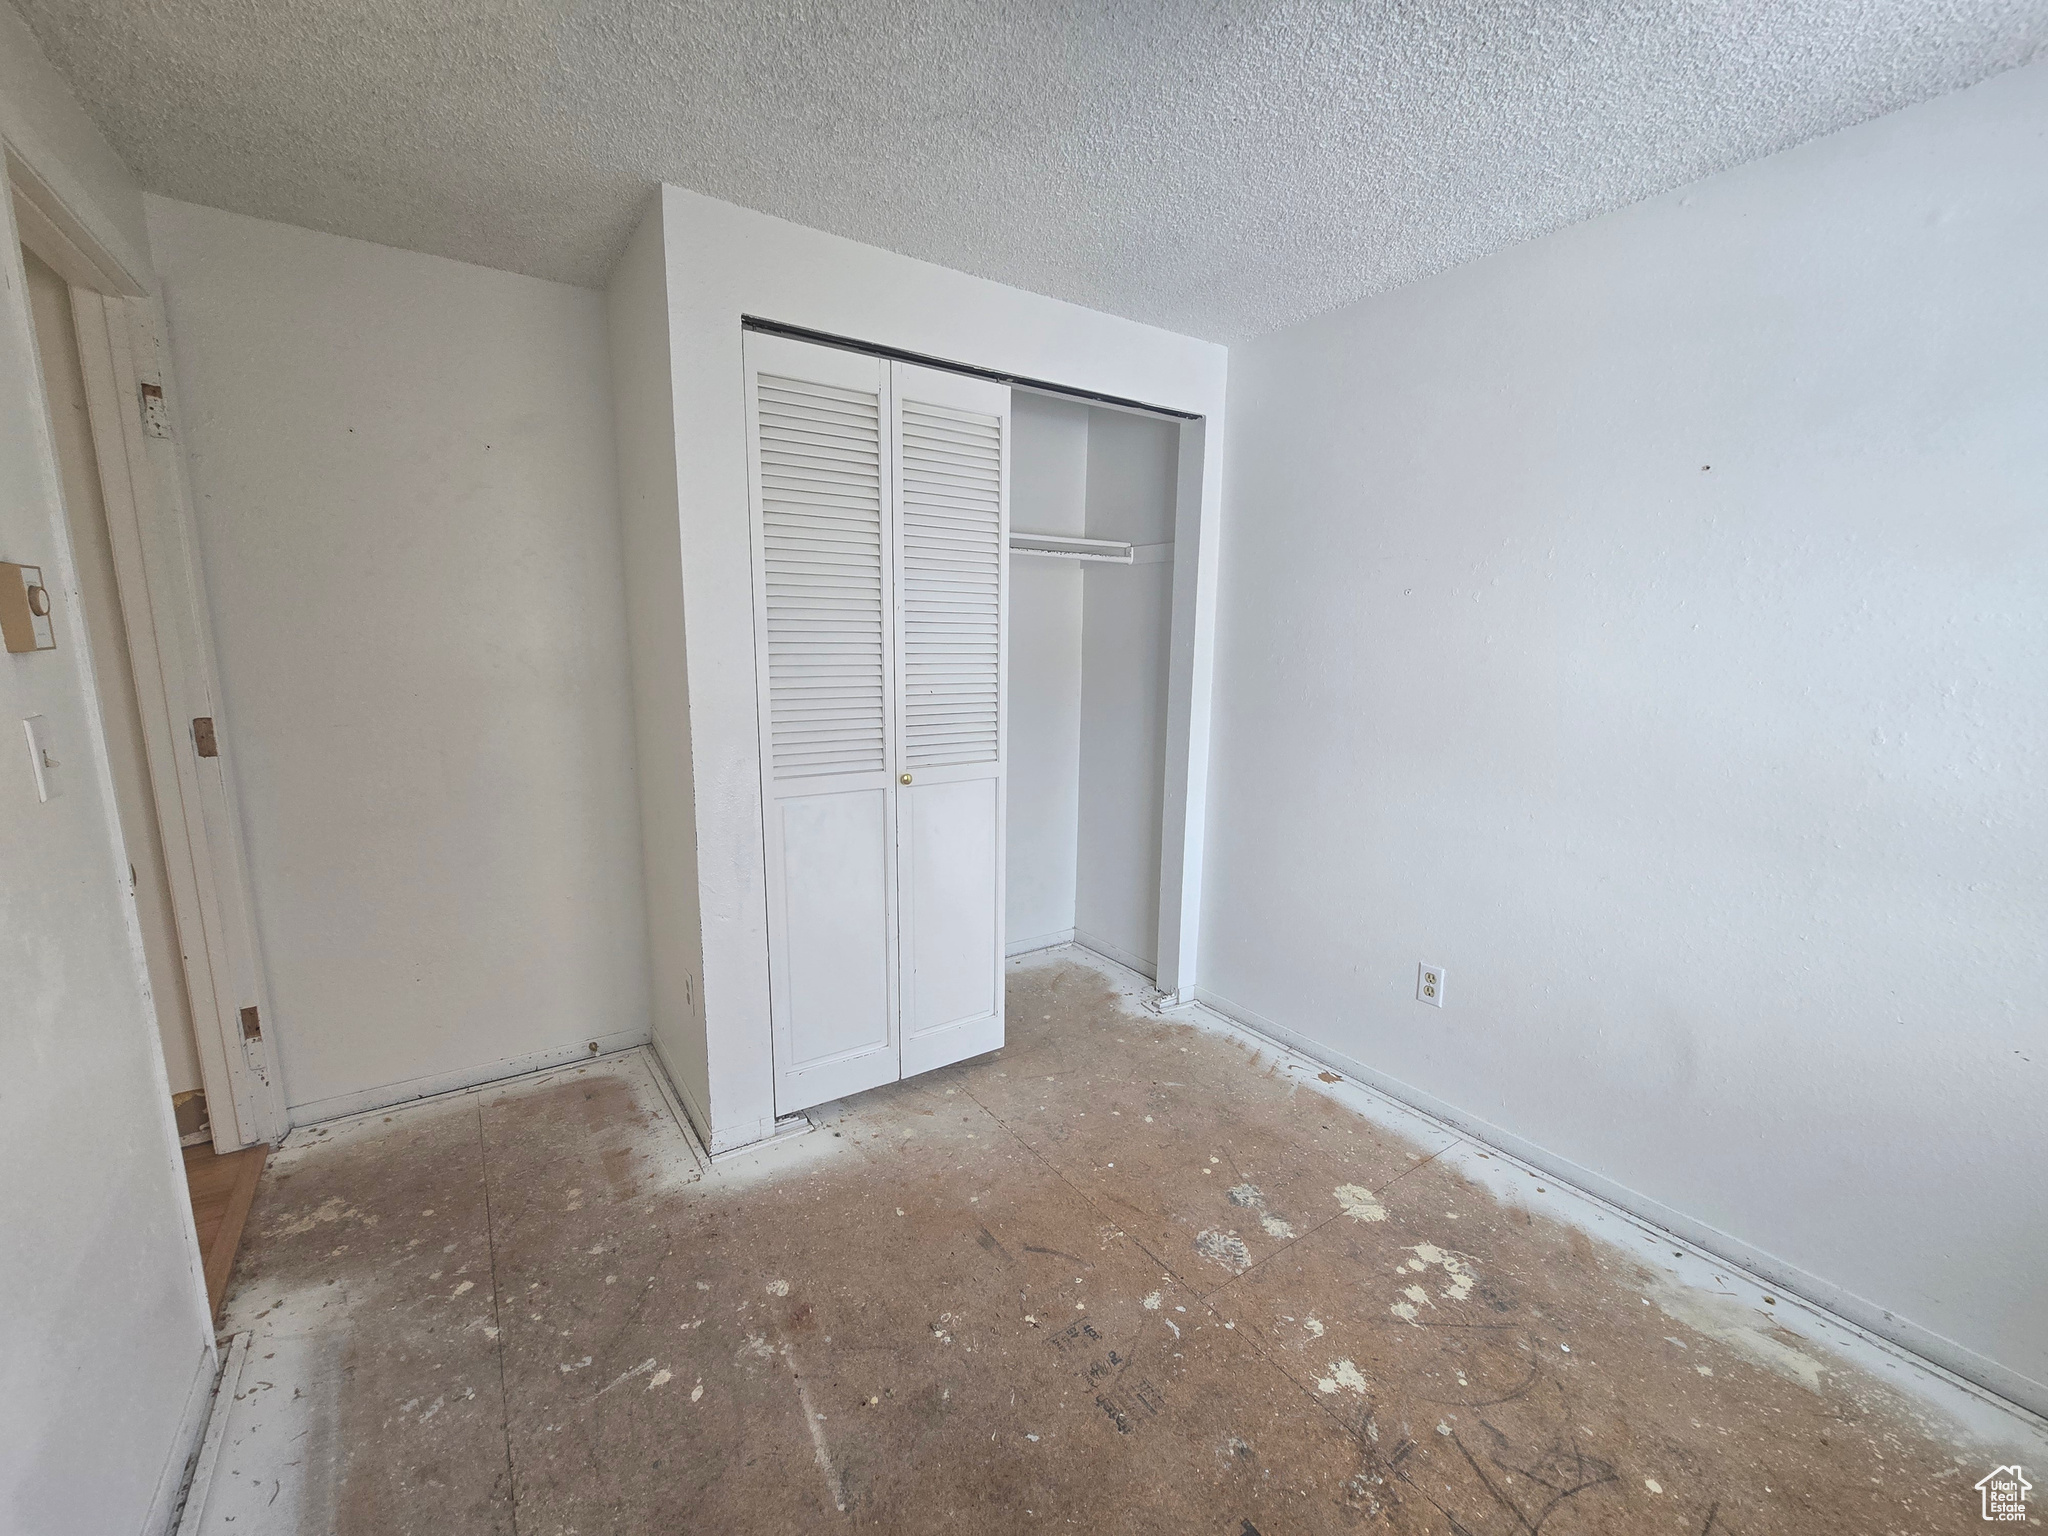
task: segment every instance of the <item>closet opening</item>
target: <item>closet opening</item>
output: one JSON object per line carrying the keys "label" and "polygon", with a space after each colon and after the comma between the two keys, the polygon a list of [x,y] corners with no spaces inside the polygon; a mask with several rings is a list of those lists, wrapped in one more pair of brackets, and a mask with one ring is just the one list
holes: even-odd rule
{"label": "closet opening", "polygon": [[1193,649],[1194,617],[1174,610],[1200,590],[1174,560],[1183,494],[1201,485],[1205,421],[1057,388],[749,323],[744,344],[770,1018],[778,1116],[1003,1046],[1008,959],[1075,942],[1184,997],[1188,991],[1193,739]]}
{"label": "closet opening", "polygon": [[1174,594],[1173,566],[1182,419],[1020,385],[1013,388],[1009,640],[1009,789],[1006,951],[1013,956],[1073,941],[1156,980],[1158,973],[1163,820],[1167,789],[1169,666]]}

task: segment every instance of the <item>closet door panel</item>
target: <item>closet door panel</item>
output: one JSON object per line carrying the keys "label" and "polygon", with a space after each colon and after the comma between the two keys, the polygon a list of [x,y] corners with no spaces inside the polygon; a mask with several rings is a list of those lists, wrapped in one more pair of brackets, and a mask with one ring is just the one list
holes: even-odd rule
{"label": "closet door panel", "polygon": [[895,363],[893,393],[900,666],[897,678],[899,951],[903,1070],[906,1076],[997,1048],[1003,1043],[1005,652],[1009,454],[1009,391],[1004,385]]}
{"label": "closet door panel", "polygon": [[906,956],[902,1053],[906,1077],[1001,1045],[1001,956],[990,935],[1000,935],[1002,868],[997,780],[985,776],[942,783],[918,783],[903,792],[901,818],[904,872],[902,926]]}
{"label": "closet door panel", "polygon": [[877,788],[832,794],[793,796],[775,802],[781,831],[781,922],[787,959],[784,995],[792,1066],[801,1076],[886,1050],[891,1042],[888,896],[891,830],[887,788]]}
{"label": "closet door panel", "polygon": [[892,775],[895,710],[894,536],[890,482],[888,366],[875,358],[752,333],[745,340],[760,729],[777,1113],[785,1114],[893,1080],[901,1073],[895,975],[896,797]]}

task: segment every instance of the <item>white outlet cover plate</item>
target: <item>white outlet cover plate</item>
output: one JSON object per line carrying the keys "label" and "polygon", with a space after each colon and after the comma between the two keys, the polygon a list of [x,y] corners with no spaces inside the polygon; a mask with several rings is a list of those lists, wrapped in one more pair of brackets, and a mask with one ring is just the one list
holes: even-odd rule
{"label": "white outlet cover plate", "polygon": [[1446,973],[1442,967],[1419,962],[1416,996],[1418,1001],[1442,1009],[1444,985]]}

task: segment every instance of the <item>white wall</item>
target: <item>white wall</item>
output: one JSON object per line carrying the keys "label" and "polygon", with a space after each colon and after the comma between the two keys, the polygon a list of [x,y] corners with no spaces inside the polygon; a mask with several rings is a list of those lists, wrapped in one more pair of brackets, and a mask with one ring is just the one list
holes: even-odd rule
{"label": "white wall", "polygon": [[[1152,976],[1157,971],[1162,823],[1167,745],[1168,654],[1173,598],[1172,563],[1149,558],[1133,565],[1092,564],[1085,569],[1078,880],[1075,930],[1081,942]],[[1179,429],[1173,422],[1098,407],[1089,414],[1086,536],[1157,547],[1174,541]]]}
{"label": "white wall", "polygon": [[[1014,952],[1071,940],[1075,926],[1081,737],[1083,581],[1080,565],[1071,560],[1012,554],[1009,558],[1006,917],[1008,945]],[[1090,410],[1084,405],[1019,390],[1012,393],[1011,525],[1018,531],[1080,535],[1085,534]]]}
{"label": "white wall", "polygon": [[[740,388],[742,317],[751,316],[1203,415],[1222,431],[1226,354],[1221,347],[1024,292],[785,222],[669,186],[661,197],[673,377],[696,839],[704,947],[702,981],[713,1146],[738,1144],[766,1133],[774,1114],[743,400]],[[1220,465],[1211,457],[1192,503],[1212,530],[1221,496]],[[1208,692],[1202,658],[1191,649],[1176,686],[1200,697]],[[680,861],[684,851],[672,840],[648,842],[649,861]],[[673,666],[682,656],[635,657],[635,665]],[[657,949],[673,937],[657,929],[651,939]]]}
{"label": "white wall", "polygon": [[178,375],[182,423],[222,675],[224,728],[238,753],[251,871],[287,1090],[297,1119],[314,1118],[648,1035],[648,980],[605,316],[600,294],[150,197],[147,208]]}
{"label": "white wall", "polygon": [[666,853],[644,864],[646,915],[651,936],[652,1041],[702,1131],[708,1127],[708,1059],[697,985],[702,959],[686,637],[684,627],[675,445],[662,220],[644,217],[611,277],[606,300],[616,438],[641,818],[645,843]]}
{"label": "white wall", "polygon": [[[2048,290],[2048,66],[2031,66],[1235,349],[1202,987],[1224,1006],[1289,1028],[1528,1150],[1985,1381],[2048,1410],[2048,808],[2041,768],[2048,755]],[[1420,960],[1448,967],[1445,1010],[1413,1000]]]}
{"label": "white wall", "polygon": [[[0,657],[0,1011],[0,1153],[8,1170],[0,1200],[0,1496],[0,1527],[10,1530],[136,1532],[161,1519],[198,1428],[213,1361],[211,1331],[121,838],[33,341],[20,251],[10,209],[0,208],[0,559],[41,564],[54,592],[57,650]],[[8,8],[0,5],[0,132],[50,186],[61,186],[80,224],[123,246],[146,272],[138,191]],[[51,801],[38,802],[20,721],[41,715],[54,764]]]}

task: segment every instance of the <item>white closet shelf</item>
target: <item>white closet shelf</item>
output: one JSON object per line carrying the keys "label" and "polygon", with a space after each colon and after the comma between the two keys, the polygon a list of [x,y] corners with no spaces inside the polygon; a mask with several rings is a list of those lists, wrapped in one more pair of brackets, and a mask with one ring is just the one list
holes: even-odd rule
{"label": "white closet shelf", "polygon": [[1090,539],[1066,535],[1042,534],[1013,531],[1008,538],[1010,553],[1113,563],[1155,563],[1170,556],[1171,544],[1138,546],[1124,541]]}

